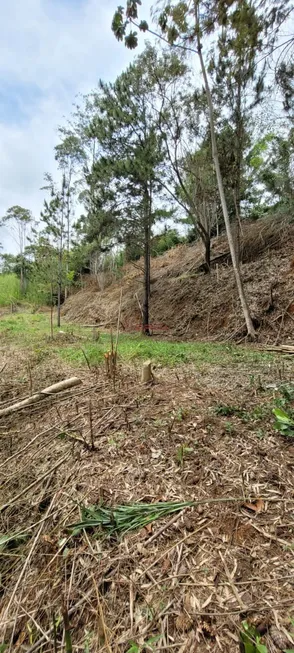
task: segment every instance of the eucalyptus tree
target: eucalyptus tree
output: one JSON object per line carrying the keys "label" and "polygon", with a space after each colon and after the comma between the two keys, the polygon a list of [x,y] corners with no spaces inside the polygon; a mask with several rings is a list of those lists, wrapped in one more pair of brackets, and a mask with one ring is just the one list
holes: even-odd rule
{"label": "eucalyptus tree", "polygon": [[41,219],[45,225],[44,230],[44,235],[52,246],[58,252],[57,261],[57,324],[60,328],[61,320],[61,312],[62,290],[66,285],[66,264],[64,255],[67,231],[66,226],[67,190],[67,184],[65,176],[63,174],[60,186],[54,183],[51,175],[47,173],[45,175],[46,186],[41,189],[49,191],[49,199],[44,201],[43,211],[41,213]]}
{"label": "eucalyptus tree", "polygon": [[20,272],[20,287],[22,295],[25,291],[25,258],[24,254],[28,239],[30,227],[33,225],[33,217],[31,211],[18,205],[14,206],[10,207],[0,221],[0,226],[9,226],[11,235],[18,249],[18,261]]}

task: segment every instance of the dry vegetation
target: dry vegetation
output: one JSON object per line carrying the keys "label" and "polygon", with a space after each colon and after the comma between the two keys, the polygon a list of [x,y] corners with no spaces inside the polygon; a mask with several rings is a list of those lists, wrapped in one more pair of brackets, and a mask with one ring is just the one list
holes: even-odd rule
{"label": "dry vegetation", "polygon": [[[82,386],[1,419],[1,532],[12,538],[1,546],[1,639],[10,651],[50,653],[66,651],[65,624],[68,616],[73,651],[138,653],[142,651],[215,652],[238,653],[241,621],[258,624],[269,653],[294,648],[291,626],[294,599],[293,496],[293,447],[291,439],[284,438],[273,429],[272,407],[285,401],[284,387],[293,388],[293,358],[278,358],[250,350],[238,350],[239,356],[226,347],[213,365],[213,346],[208,347],[207,362],[166,367],[154,364],[155,382],[149,386],[140,385],[140,362],[126,363],[119,358],[116,382],[105,378],[103,366],[71,368],[51,347],[47,356],[11,341],[6,330],[0,357],[0,391],[2,407],[31,392],[74,374],[82,378]],[[68,526],[79,521],[83,505],[101,504],[109,506],[167,501],[178,502],[196,500],[196,505],[127,535],[107,537],[99,528],[84,530],[74,536]],[[24,534],[20,540],[14,533]]]}
{"label": "dry vegetation", "polygon": [[[201,270],[203,252],[200,244],[190,246],[182,245],[151,261],[151,323],[155,325],[154,331],[164,333],[171,337],[186,339],[194,338],[235,340],[240,341],[246,334],[229,258],[226,237],[213,241],[212,258],[220,257],[218,267],[213,267],[210,275],[205,275]],[[266,342],[293,341],[294,298],[293,289],[293,259],[294,231],[289,222],[268,217],[255,223],[242,227],[241,250],[243,263],[242,270],[246,289],[260,340]],[[126,265],[121,280],[116,281],[107,275],[108,288],[103,291],[91,281],[90,285],[68,300],[64,308],[64,313],[71,322],[90,323],[97,321],[109,326],[116,312],[122,286],[123,290],[122,326],[127,332],[140,328],[141,316],[138,301],[142,295],[142,262]]]}

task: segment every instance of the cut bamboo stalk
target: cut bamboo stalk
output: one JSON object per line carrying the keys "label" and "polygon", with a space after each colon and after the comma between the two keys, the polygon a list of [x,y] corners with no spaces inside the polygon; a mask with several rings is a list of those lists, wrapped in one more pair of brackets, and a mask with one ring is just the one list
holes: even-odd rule
{"label": "cut bamboo stalk", "polygon": [[81,384],[82,382],[79,378],[75,377],[70,378],[52,385],[37,393],[23,400],[0,410],[0,417],[22,409],[23,408],[31,405],[53,394],[56,394],[65,390]]}
{"label": "cut bamboo stalk", "polygon": [[153,379],[153,375],[151,367],[151,360],[148,360],[143,363],[142,372],[142,377],[141,379],[142,383],[146,383],[144,384],[151,382]]}

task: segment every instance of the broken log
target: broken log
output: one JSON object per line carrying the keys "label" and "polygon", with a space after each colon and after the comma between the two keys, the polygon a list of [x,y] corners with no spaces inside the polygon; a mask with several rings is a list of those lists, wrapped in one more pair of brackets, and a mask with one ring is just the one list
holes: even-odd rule
{"label": "broken log", "polygon": [[22,409],[23,408],[31,405],[51,395],[54,395],[65,390],[81,384],[82,382],[79,378],[75,377],[70,378],[52,385],[37,393],[23,400],[0,410],[0,417]]}

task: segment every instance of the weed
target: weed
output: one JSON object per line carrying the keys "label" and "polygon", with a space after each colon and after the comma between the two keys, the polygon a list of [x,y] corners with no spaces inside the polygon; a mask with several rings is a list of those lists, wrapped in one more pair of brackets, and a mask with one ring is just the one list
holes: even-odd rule
{"label": "weed", "polygon": [[229,421],[228,421],[226,422],[225,423],[225,428],[226,432],[232,435],[235,433],[235,429],[233,423]]}
{"label": "weed", "polygon": [[176,460],[178,465],[182,467],[184,463],[184,458],[193,452],[193,448],[185,446],[186,445],[180,445],[177,450],[176,455]]}
{"label": "weed", "polygon": [[279,408],[272,409],[276,419],[274,426],[280,433],[287,436],[294,437],[294,419],[291,411],[291,414],[286,413],[285,411]]}
{"label": "weed", "polygon": [[157,635],[150,637],[142,646],[135,642],[130,642],[130,648],[128,648],[127,653],[141,653],[146,650],[147,651],[154,650],[154,646],[158,641],[160,639],[161,635]]}
{"label": "weed", "polygon": [[257,431],[255,433],[258,439],[262,440],[263,439],[266,437],[266,434],[263,429],[259,428],[261,429],[257,429]]}
{"label": "weed", "polygon": [[177,421],[183,421],[187,415],[187,411],[183,408],[181,407],[179,407],[177,411],[176,416]]}
{"label": "weed", "polygon": [[268,653],[268,648],[262,643],[262,639],[255,626],[251,625],[246,621],[242,621],[242,629],[240,633],[240,639],[243,646],[242,646],[244,653]]}
{"label": "weed", "polygon": [[240,416],[243,415],[243,411],[239,408],[235,406],[228,405],[222,404],[218,404],[215,408],[215,413],[218,415],[227,416],[227,417],[231,416],[236,415]]}
{"label": "weed", "polygon": [[89,631],[85,631],[84,649],[83,653],[90,653],[90,647],[92,640],[93,636],[93,632]]}

